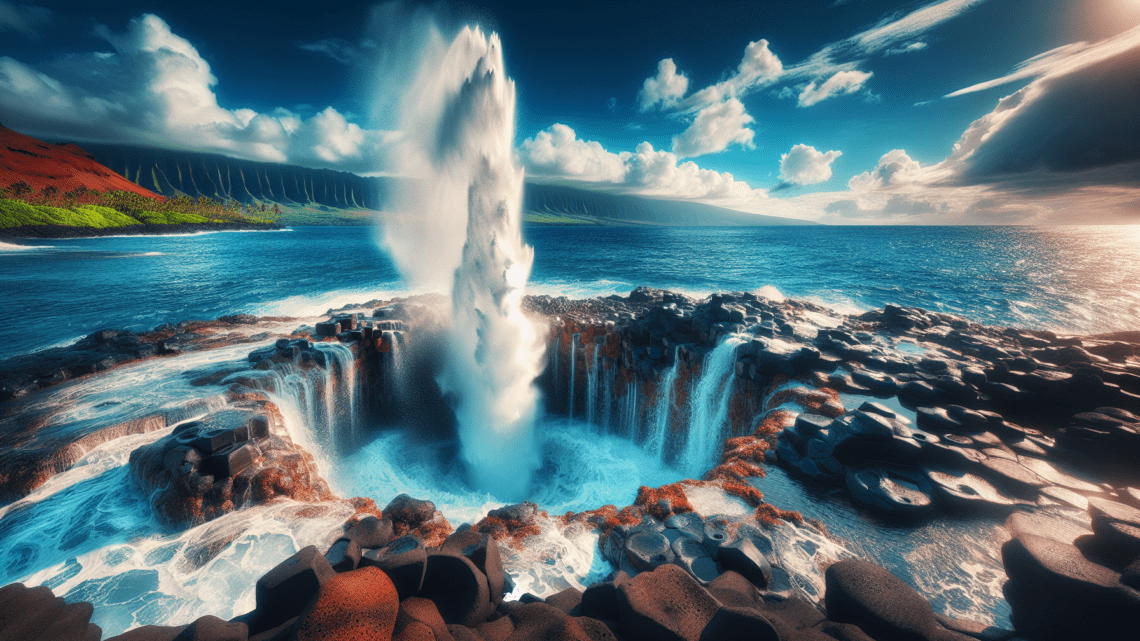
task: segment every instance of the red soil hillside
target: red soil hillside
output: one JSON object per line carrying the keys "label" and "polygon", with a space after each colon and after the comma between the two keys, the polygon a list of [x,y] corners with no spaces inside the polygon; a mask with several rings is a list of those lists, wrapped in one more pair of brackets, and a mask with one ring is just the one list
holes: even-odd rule
{"label": "red soil hillside", "polygon": [[113,190],[124,190],[155,198],[160,196],[129,181],[118,173],[95,161],[94,157],[75,144],[49,144],[19,133],[0,125],[0,187],[7,187],[22,180],[38,191],[52,185],[62,193],[83,187],[102,192]]}

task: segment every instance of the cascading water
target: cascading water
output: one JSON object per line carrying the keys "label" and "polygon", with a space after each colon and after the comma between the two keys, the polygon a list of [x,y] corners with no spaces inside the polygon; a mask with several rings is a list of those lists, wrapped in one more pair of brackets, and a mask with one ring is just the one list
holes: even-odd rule
{"label": "cascading water", "polygon": [[599,363],[598,356],[598,345],[592,342],[589,346],[590,355],[587,361],[588,365],[586,376],[587,380],[586,399],[586,413],[585,420],[589,426],[593,426],[596,412],[597,380]]}
{"label": "cascading water", "polygon": [[579,342],[580,334],[576,333],[571,336],[570,347],[570,378],[568,404],[568,417],[572,422],[574,415],[574,411],[576,379],[577,346]]}
{"label": "cascading water", "polygon": [[645,449],[652,455],[658,458],[664,458],[666,449],[673,406],[673,396],[680,365],[679,359],[675,358],[673,364],[667,371],[660,384],[658,396],[656,400],[651,431],[645,443]]}
{"label": "cascading water", "polygon": [[447,363],[440,379],[442,389],[451,396],[470,483],[503,499],[521,500],[530,491],[530,477],[539,464],[539,451],[532,432],[539,396],[532,382],[540,374],[544,348],[539,334],[520,310],[523,291],[531,269],[533,250],[521,241],[522,170],[514,161],[515,84],[505,76],[501,45],[497,34],[485,35],[477,28],[464,28],[448,47],[438,40],[428,45],[415,81],[405,100],[404,139],[399,158],[411,177],[395,196],[395,216],[384,228],[384,243],[405,278],[420,287],[448,287],[452,306]]}
{"label": "cascading water", "polygon": [[705,357],[700,380],[696,385],[690,402],[692,410],[687,442],[678,462],[679,467],[692,475],[701,475],[711,467],[724,439],[724,426],[734,383],[733,370],[736,348],[745,342],[743,338],[729,334]]}

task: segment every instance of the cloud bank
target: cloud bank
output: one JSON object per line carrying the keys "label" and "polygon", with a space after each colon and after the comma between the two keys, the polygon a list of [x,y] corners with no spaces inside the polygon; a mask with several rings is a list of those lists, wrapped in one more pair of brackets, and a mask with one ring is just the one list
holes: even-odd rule
{"label": "cloud bank", "polygon": [[113,51],[68,56],[32,66],[8,57],[0,57],[0,105],[6,125],[32,133],[46,132],[82,140],[120,142],[168,147],[173,146],[223,153],[250,159],[365,172],[378,171],[377,159],[395,134],[363,129],[330,106],[307,119],[282,107],[267,113],[221,107],[212,88],[218,83],[208,64],[189,41],[173,33],[161,18],[148,14],[132,19],[122,34],[101,26],[96,32],[113,47]]}
{"label": "cloud bank", "polygon": [[571,180],[617,187],[626,192],[650,196],[718,201],[749,202],[767,199],[766,191],[751,188],[747,183],[735,179],[731,173],[703,169],[691,161],[680,162],[676,154],[663,150],[656,150],[649,142],[641,142],[633,152],[610,153],[598,142],[578,139],[573,129],[563,124],[556,124],[521,143],[519,150],[520,158],[530,175]]}

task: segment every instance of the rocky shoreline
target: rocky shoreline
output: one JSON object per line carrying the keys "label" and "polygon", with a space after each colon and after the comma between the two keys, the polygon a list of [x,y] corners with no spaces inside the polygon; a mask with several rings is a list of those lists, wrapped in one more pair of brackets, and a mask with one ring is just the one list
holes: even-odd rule
{"label": "rocky shoreline", "polygon": [[[346,499],[355,512],[329,549],[305,548],[258,580],[256,610],[227,622],[207,615],[186,626],[145,626],[113,638],[121,641],[207,639],[706,639],[1002,639],[1133,638],[1140,609],[1140,337],[1132,332],[1086,337],[978,325],[955,315],[892,306],[851,317],[803,301],[773,301],[746,293],[718,294],[704,300],[640,287],[629,295],[586,300],[528,296],[525,309],[549,328],[550,364],[540,380],[553,413],[591,412],[609,424],[621,401],[630,407],[629,425],[646,425],[650,411],[661,417],[664,458],[683,456],[689,413],[684,401],[695,381],[707,375],[713,352],[730,357],[725,439],[712,444],[720,454],[702,478],[640,491],[634,503],[555,517],[558,526],[593,532],[613,573],[601,582],[552,594],[502,600],[514,588],[501,560],[553,521],[533,503],[505,507],[455,531],[431,502],[396,496],[382,511],[369,499]],[[249,353],[250,368],[202,377],[201,386],[218,390],[211,401],[108,429],[103,438],[173,427],[171,434],[131,453],[131,471],[158,511],[179,528],[205,523],[233,511],[286,498],[316,506],[336,501],[307,452],[290,439],[269,397],[278,370],[332,372],[328,342],[345,347],[358,362],[379,370],[400,345],[431,342],[431,298],[354,305],[292,332],[257,332],[267,320],[248,317],[166,327],[144,335],[102,331],[62,351],[25,356],[6,367],[4,414],[18,430],[5,433],[3,486],[9,499],[23,496],[75,462],[95,432],[40,438],[37,420],[17,420],[31,401],[50,387],[130,361],[277,338],[275,346]],[[819,560],[827,589],[816,596],[797,588],[780,556],[776,533],[787,527],[827,537],[821,525],[801,518],[794,505],[766,504],[758,482],[771,464],[812,485],[834,488],[866,512],[904,525],[940,514],[1005,515],[1010,538],[1000,549],[1014,631],[936,614],[927,599],[888,571],[865,559]],[[86,604],[65,605],[47,589],[13,585],[0,589],[0,635],[35,629],[41,639],[101,638]],[[735,517],[697,513],[685,492],[702,486],[742,499],[754,511]],[[1043,518],[1043,508],[1088,514],[1087,523]],[[373,377],[369,396],[383,399],[383,377]],[[845,408],[843,398],[867,399]]]}
{"label": "rocky shoreline", "polygon": [[223,231],[271,231],[287,229],[284,225],[273,223],[255,223],[225,222],[221,223],[141,224],[109,228],[82,227],[62,225],[27,225],[18,227],[0,228],[0,239],[61,239],[118,236],[150,236],[190,234]]}

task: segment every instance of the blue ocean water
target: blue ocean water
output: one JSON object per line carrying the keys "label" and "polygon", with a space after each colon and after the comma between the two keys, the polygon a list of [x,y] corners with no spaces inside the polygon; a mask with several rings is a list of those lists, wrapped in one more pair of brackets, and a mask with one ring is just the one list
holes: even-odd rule
{"label": "blue ocean water", "polygon": [[[639,285],[676,289],[702,296],[722,289],[812,300],[848,313],[895,303],[960,314],[978,322],[1083,333],[1140,328],[1140,227],[790,227],[728,228],[530,226],[524,232],[535,253],[530,292],[579,297],[625,293]],[[263,315],[306,316],[349,303],[409,293],[370,227],[299,227],[289,231],[216,233],[182,236],[9,241],[0,245],[0,358],[69,342],[100,328],[149,329],[159,324],[245,312]]]}

